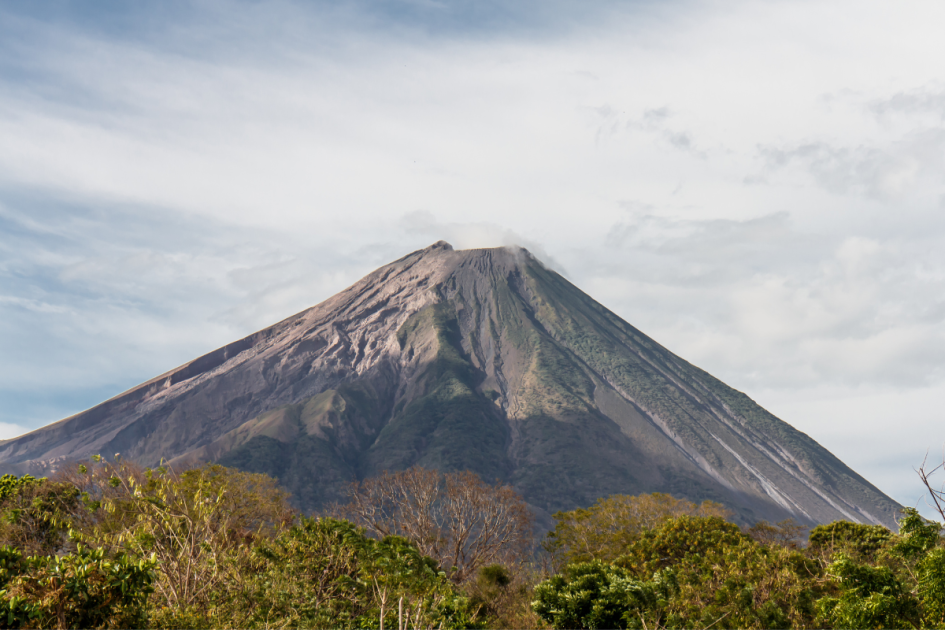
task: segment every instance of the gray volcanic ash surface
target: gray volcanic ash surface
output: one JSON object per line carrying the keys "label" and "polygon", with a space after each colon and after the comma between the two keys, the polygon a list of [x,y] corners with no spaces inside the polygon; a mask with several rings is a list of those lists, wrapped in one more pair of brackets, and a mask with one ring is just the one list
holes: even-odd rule
{"label": "gray volcanic ash surface", "polygon": [[150,466],[164,459],[183,466],[210,460],[275,476],[292,492],[299,507],[310,511],[338,498],[344,482],[410,466],[473,470],[486,479],[511,482],[536,509],[547,513],[591,504],[600,496],[661,491],[696,500],[711,499],[728,505],[742,521],[791,517],[809,523],[846,519],[892,526],[899,506],[810,438],[770,414],[747,397],[658,345],[519,247],[455,251],[441,241],[376,270],[346,290],[320,304],[160,376],[91,409],[15,439],[0,442],[0,470],[43,474],[64,460],[116,453]]}

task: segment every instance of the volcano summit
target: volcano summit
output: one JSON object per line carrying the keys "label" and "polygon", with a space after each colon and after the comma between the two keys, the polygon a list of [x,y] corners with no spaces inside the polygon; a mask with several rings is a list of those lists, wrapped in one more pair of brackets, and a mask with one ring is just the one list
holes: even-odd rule
{"label": "volcano summit", "polygon": [[792,517],[807,524],[843,519],[893,526],[898,505],[807,436],[773,416],[746,396],[679,358],[616,316],[520,247],[455,251],[443,241],[382,267],[327,301],[177,368],[86,411],[0,445],[0,471],[40,474],[69,459],[120,452],[122,457],[152,466],[163,459],[182,466],[209,461],[276,476],[303,509],[314,509],[335,498],[346,481],[415,465],[448,470],[465,469],[512,484],[534,508],[548,512],[589,505],[601,496],[661,491],[696,500],[711,499],[726,504],[743,521]]}

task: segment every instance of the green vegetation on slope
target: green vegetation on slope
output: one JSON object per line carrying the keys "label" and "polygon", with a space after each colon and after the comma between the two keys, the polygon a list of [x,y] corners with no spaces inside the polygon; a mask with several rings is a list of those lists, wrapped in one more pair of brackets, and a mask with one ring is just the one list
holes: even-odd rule
{"label": "green vegetation on slope", "polygon": [[492,400],[477,390],[483,379],[483,374],[473,366],[462,350],[459,327],[452,305],[440,302],[419,311],[405,322],[398,333],[398,339],[405,350],[428,334],[435,335],[436,353],[415,380],[417,393],[401,407],[395,409],[395,414],[382,430],[367,454],[367,472],[403,469],[415,464],[446,470],[471,470],[487,479],[506,479],[510,467],[505,451],[508,435],[503,418]]}
{"label": "green vegetation on slope", "polygon": [[[778,487],[805,489],[785,468],[796,468],[803,474],[876,517],[891,523],[895,504],[809,437],[768,413],[749,398],[667,351],[562,278],[534,260],[525,265],[527,284],[533,296],[535,318],[561,346],[568,349],[590,370],[631,398],[650,415],[658,416],[673,434],[692,451],[697,451],[712,468],[740,478],[741,482],[762,492],[757,477],[717,442],[720,438],[731,444],[743,445],[740,455]],[[692,497],[696,496],[677,485],[668,491]],[[782,458],[782,464],[772,463],[769,453]],[[751,513],[743,510],[743,517],[751,519]]]}
{"label": "green vegetation on slope", "polygon": [[671,355],[640,333],[614,316],[586,295],[534,261],[527,266],[529,286],[537,297],[536,317],[562,345],[570,349],[592,370],[618,387],[644,409],[658,414],[671,423],[672,428],[685,443],[700,451],[710,464],[717,469],[726,468],[726,462],[718,458],[712,439],[701,428],[698,419],[706,411],[671,380],[676,367],[667,360]]}

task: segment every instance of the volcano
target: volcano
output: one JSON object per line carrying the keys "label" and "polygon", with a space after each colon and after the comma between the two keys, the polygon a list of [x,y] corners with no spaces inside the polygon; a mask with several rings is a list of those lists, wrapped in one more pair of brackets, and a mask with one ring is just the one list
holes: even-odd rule
{"label": "volcano", "polygon": [[485,479],[511,483],[540,515],[587,505],[606,495],[664,492],[698,501],[710,499],[727,505],[742,522],[791,518],[810,524],[842,519],[893,526],[899,506],[809,437],[769,413],[749,398],[657,344],[519,247],[457,250],[442,241],[378,269],[349,288],[322,303],[148,381],[93,408],[17,438],[0,442],[0,472],[43,474],[70,460],[115,453],[149,466],[165,461],[182,467],[211,461],[277,477],[303,510],[315,510],[336,499],[348,481],[415,465],[444,470],[472,470]]}

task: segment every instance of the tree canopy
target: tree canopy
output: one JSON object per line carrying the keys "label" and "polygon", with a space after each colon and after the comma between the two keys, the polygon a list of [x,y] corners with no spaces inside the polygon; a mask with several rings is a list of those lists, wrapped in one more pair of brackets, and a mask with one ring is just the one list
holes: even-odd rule
{"label": "tree canopy", "polygon": [[736,526],[723,506],[709,502],[698,504],[663,494],[605,497],[591,507],[555,513],[556,527],[541,539],[536,537],[526,505],[510,487],[487,484],[471,473],[445,473],[413,468],[353,484],[347,504],[335,507],[333,516],[303,516],[290,509],[287,495],[272,478],[210,464],[180,473],[164,467],[145,469],[119,459],[93,461],[64,468],[50,478],[0,476],[0,628],[141,627],[168,628],[408,628],[537,627],[568,628],[945,628],[945,551],[940,524],[924,519],[913,509],[903,510],[897,533],[877,525],[840,521],[814,526],[808,534],[794,521]]}

